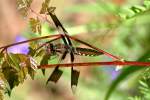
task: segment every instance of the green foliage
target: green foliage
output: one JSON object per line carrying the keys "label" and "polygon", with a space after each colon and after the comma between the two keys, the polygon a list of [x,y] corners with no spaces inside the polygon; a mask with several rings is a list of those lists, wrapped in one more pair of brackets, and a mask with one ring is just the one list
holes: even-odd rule
{"label": "green foliage", "polygon": [[[49,58],[50,60],[51,55],[46,53],[46,55],[45,53],[40,63],[40,65],[47,65],[48,63]],[[42,72],[44,76],[45,74],[45,69],[42,69]]]}
{"label": "green foliage", "polygon": [[48,6],[49,7],[50,0],[46,0],[42,3],[42,7],[40,11],[40,14],[45,14],[47,11]]}
{"label": "green foliage", "polygon": [[139,84],[138,88],[139,86],[139,91],[140,95],[138,96],[129,97],[129,100],[149,100],[150,98],[150,68],[146,68],[141,75],[141,79],[139,80]]}
{"label": "green foliage", "polygon": [[31,74],[35,73],[35,69],[34,71],[33,69],[32,65],[33,66],[30,61],[30,57],[28,55],[20,54],[7,53],[3,56],[4,58],[4,60],[0,63],[2,63],[1,65],[0,84],[0,88],[1,92],[2,90],[6,92],[9,96],[11,94],[11,90],[16,86],[17,86],[21,83],[23,83],[26,78],[28,74],[32,77],[34,76]]}
{"label": "green foliage", "polygon": [[23,16],[26,17],[28,13],[28,10],[33,0],[17,0],[17,3],[18,9]]}
{"label": "green foliage", "polygon": [[144,0],[144,1],[143,5],[139,5],[131,6],[130,9],[129,8],[127,12],[129,12],[127,14],[123,13],[119,13],[120,17],[123,19],[130,19],[135,17],[145,15],[143,14],[148,14],[150,11],[150,1],[148,0]]}
{"label": "green foliage", "polygon": [[40,20],[37,18],[38,19],[30,18],[30,22],[29,20],[31,28],[33,33],[39,32],[37,33],[41,34],[41,28],[42,26]]}
{"label": "green foliage", "polygon": [[[133,66],[132,67],[128,67],[123,69],[117,78],[111,83],[110,87],[107,92],[106,95],[105,100],[108,100],[111,94],[112,94],[116,87],[118,87],[119,84],[126,79],[127,79],[127,77],[136,73],[137,71],[145,69],[144,67],[138,68],[140,67]],[[149,5],[150,1],[149,0],[145,0],[144,3],[144,5],[142,6],[132,6],[129,10],[129,11],[133,11],[127,14],[125,14],[120,18],[124,19],[121,21],[124,22],[129,19],[134,18],[138,18],[136,17],[141,16],[147,14],[148,14],[148,13],[150,10]],[[143,56],[140,57],[138,61],[149,61],[146,59],[150,56],[149,54],[149,50],[150,50],[148,46],[148,43],[147,45],[145,44],[147,48],[144,49],[145,50]],[[130,97],[129,100],[143,100],[143,97],[137,96],[133,97],[135,98]],[[129,41],[130,44],[133,43]],[[148,41],[150,40],[148,39],[147,39]],[[146,43],[148,42],[143,42]],[[145,99],[148,100],[150,99]],[[131,34],[130,32],[129,34]],[[148,74],[147,76],[149,76]],[[129,37],[128,38],[129,40]],[[146,50],[147,49],[147,52]]]}
{"label": "green foliage", "polygon": [[142,98],[137,96],[133,97],[129,97],[128,100],[142,100]]}

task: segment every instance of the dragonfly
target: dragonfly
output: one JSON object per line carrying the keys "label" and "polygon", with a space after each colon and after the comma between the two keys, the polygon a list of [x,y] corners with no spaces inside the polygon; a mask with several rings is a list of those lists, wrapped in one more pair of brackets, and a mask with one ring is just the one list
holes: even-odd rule
{"label": "dragonfly", "polygon": [[[53,21],[57,29],[60,34],[64,34],[62,35],[61,36],[63,43],[64,41],[65,46],[69,47],[66,49],[65,50],[62,55],[60,59],[60,62],[65,59],[65,58],[68,53],[70,54],[70,59],[72,64],[74,61],[74,56],[73,47],[72,49],[73,45],[70,39],[68,38],[70,37],[66,37],[63,35],[68,35],[68,33],[59,20],[55,14],[55,12],[54,12],[56,8],[57,7],[51,7],[47,9],[48,13]],[[50,76],[47,81],[47,83],[50,81],[57,82],[61,76],[63,72],[59,69],[59,65],[57,66],[56,67]],[[78,82],[78,80],[80,72],[74,69],[72,65],[71,70],[71,88],[73,88],[73,86],[77,86]]]}
{"label": "dragonfly", "polygon": [[[63,56],[64,52],[70,53],[68,52],[70,52],[69,48],[70,50],[70,46],[60,43],[53,43],[50,41],[49,41],[45,43],[36,49],[37,52],[40,48],[44,47],[45,53],[45,54],[42,60],[41,61],[41,65],[44,64],[48,64],[48,60],[53,56],[58,56],[56,55],[62,54]],[[93,57],[98,56],[103,54],[103,53],[93,49],[88,48],[76,47],[72,47],[72,51],[74,55],[81,56],[88,56]],[[52,81],[56,83],[60,77],[60,74],[63,72],[60,70],[55,70],[55,68],[53,73],[55,73],[55,75],[53,74],[55,76],[50,76],[50,81]],[[72,78],[76,78],[78,77],[74,77]],[[76,81],[78,80],[76,79],[75,79]],[[47,59],[44,59],[45,58]]]}
{"label": "dragonfly", "polygon": [[[50,16],[54,23],[56,27],[56,28],[61,35],[61,40],[62,38],[63,43],[54,44],[50,42],[52,41],[47,42],[46,45],[47,49],[46,50],[46,54],[44,56],[45,59],[49,59],[50,57],[54,55],[61,54],[61,56],[59,62],[60,63],[65,59],[67,54],[71,55],[70,56],[70,59],[71,63],[74,63],[75,55],[86,56],[97,56],[102,54],[104,54],[96,50],[87,48],[75,47],[74,47],[72,42],[70,38],[68,37],[68,33],[59,20],[56,15],[54,11],[55,11],[56,7],[49,7],[51,8],[47,8],[47,14]],[[57,65],[54,70],[49,77],[46,83],[47,85],[49,81],[56,83],[60,78],[63,72],[63,71],[59,69],[59,65]],[[71,87],[73,91],[74,86],[77,87],[79,75],[80,73],[79,71],[73,68],[73,65],[71,68]],[[44,60],[44,58],[41,62],[41,65],[49,62],[47,61],[49,60]]]}

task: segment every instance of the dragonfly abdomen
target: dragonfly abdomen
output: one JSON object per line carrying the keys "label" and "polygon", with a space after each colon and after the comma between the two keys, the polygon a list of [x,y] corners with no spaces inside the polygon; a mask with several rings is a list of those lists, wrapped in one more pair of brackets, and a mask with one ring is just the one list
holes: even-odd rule
{"label": "dragonfly abdomen", "polygon": [[96,50],[92,49],[84,48],[77,47],[73,49],[75,49],[75,52],[73,52],[77,55],[86,56],[98,56],[104,54]]}

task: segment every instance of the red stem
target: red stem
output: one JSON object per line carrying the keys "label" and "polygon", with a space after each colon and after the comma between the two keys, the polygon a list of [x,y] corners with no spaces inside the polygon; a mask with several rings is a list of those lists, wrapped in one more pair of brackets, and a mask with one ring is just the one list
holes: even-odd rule
{"label": "red stem", "polygon": [[111,61],[109,62],[93,62],[79,63],[74,63],[60,64],[54,64],[46,65],[38,66],[39,69],[42,69],[56,67],[58,65],[61,67],[68,67],[75,66],[73,67],[86,66],[84,67],[92,66],[107,65],[117,65],[115,66],[120,65],[124,65],[122,66],[127,65],[134,66],[132,65],[137,66],[142,66],[140,67],[144,66],[148,66],[146,67],[150,66],[150,62],[143,62],[129,61],[123,61],[125,62],[119,61]]}
{"label": "red stem", "polygon": [[46,36],[35,38],[28,40],[15,43],[4,46],[0,47],[0,49],[8,48],[9,47],[17,45],[22,44],[29,42],[31,42],[43,39],[48,38],[57,37],[58,39],[61,38],[61,35],[59,34],[55,35],[52,35]]}

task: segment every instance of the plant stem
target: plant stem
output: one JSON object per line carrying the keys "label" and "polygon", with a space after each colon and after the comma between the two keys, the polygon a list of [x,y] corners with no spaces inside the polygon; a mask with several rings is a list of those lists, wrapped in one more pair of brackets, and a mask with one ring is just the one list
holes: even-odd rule
{"label": "plant stem", "polygon": [[61,38],[60,34],[56,34],[58,35],[52,35],[46,36],[35,38],[28,40],[15,43],[10,44],[5,46],[0,47],[0,49],[4,49],[12,46],[23,44],[29,42],[31,42],[43,39],[56,37],[59,38],[57,39]]}
{"label": "plant stem", "polygon": [[144,66],[148,66],[146,67],[150,66],[150,62],[143,62],[129,61],[123,61],[125,62],[119,61],[111,61],[109,62],[93,62],[79,63],[73,63],[59,64],[54,64],[46,65],[38,66],[39,69],[43,69],[55,67],[58,65],[61,67],[69,67],[74,66],[78,67],[83,66],[88,67],[89,66],[93,66],[108,65],[115,65],[115,66],[119,65],[123,65],[123,66],[127,65],[130,66],[128,65],[132,66],[130,65],[134,66],[132,65],[141,67]]}

